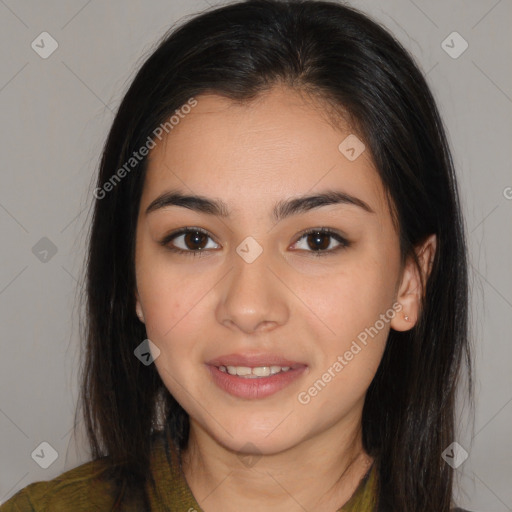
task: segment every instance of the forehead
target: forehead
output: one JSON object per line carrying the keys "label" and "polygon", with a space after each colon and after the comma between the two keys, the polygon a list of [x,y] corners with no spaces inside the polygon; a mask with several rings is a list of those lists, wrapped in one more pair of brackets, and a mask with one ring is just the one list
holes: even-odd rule
{"label": "forehead", "polygon": [[196,96],[197,103],[161,141],[150,152],[143,196],[143,203],[165,190],[176,187],[199,194],[222,196],[226,202],[242,207],[243,197],[262,202],[280,199],[285,195],[297,195],[321,189],[342,187],[345,192],[361,195],[377,209],[384,208],[384,194],[382,184],[367,148],[354,160],[350,160],[343,151],[344,140],[354,141],[358,152],[364,145],[353,133],[346,123],[334,124],[323,104],[286,87],[277,87],[247,103],[240,103],[212,93]]}

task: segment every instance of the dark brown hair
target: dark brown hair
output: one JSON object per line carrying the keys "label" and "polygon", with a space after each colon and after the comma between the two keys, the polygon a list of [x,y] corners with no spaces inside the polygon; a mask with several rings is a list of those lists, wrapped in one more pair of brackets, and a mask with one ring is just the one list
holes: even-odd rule
{"label": "dark brown hair", "polygon": [[[97,183],[100,190],[171,114],[190,99],[208,91],[246,103],[279,82],[316,95],[350,115],[370,152],[395,211],[403,259],[431,234],[437,234],[437,248],[418,323],[410,332],[390,332],[382,361],[367,393],[362,420],[363,442],[367,452],[376,458],[380,485],[378,510],[398,512],[445,512],[451,508],[452,468],[441,459],[441,453],[454,439],[456,385],[464,365],[471,385],[471,364],[467,330],[467,266],[463,224],[451,156],[441,119],[427,83],[408,53],[384,28],[356,10],[330,1],[249,0],[211,9],[172,29],[142,65],[121,102],[104,148]],[[85,350],[80,398],[93,458],[108,457],[120,489],[142,489],[147,477],[152,433],[159,429],[158,410],[177,447],[186,446],[189,426],[187,414],[165,388],[154,365],[144,366],[134,355],[134,350],[147,336],[135,313],[135,229],[146,168],[145,157],[103,197],[95,200],[86,267]]]}

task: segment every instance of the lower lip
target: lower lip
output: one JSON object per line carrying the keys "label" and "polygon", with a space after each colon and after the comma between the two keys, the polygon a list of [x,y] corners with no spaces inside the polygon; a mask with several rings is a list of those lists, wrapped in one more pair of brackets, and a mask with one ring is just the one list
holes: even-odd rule
{"label": "lower lip", "polygon": [[207,365],[215,383],[221,389],[234,396],[247,399],[258,399],[270,396],[285,388],[302,375],[307,367],[303,366],[273,375],[267,377],[251,378],[245,378],[220,371],[216,366]]}

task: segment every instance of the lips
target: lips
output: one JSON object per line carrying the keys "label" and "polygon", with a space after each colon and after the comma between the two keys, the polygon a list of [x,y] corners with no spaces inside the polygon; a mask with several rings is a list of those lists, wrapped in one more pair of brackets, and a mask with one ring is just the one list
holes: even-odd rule
{"label": "lips", "polygon": [[213,381],[220,389],[233,396],[246,399],[261,399],[272,395],[284,389],[301,376],[307,369],[307,365],[276,354],[259,354],[230,354],[218,357],[207,362],[206,364]]}

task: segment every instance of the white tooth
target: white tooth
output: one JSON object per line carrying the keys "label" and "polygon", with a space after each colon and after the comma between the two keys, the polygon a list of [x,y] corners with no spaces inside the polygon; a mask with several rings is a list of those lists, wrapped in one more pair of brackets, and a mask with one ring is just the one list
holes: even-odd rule
{"label": "white tooth", "polygon": [[267,376],[289,371],[292,368],[288,366],[282,367],[276,365],[270,366],[265,366],[252,368],[248,367],[238,366],[228,366],[220,365],[219,370],[232,375],[239,376],[245,378],[250,378],[267,377]]}
{"label": "white tooth", "polygon": [[270,374],[270,367],[266,366],[262,367],[259,367],[253,368],[252,373],[260,377],[269,376]]}

